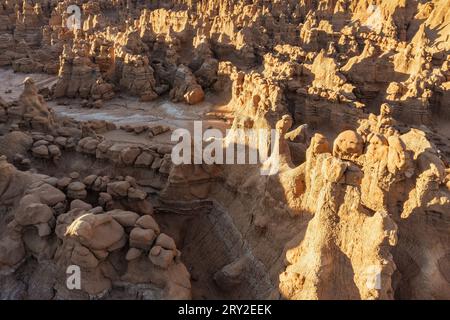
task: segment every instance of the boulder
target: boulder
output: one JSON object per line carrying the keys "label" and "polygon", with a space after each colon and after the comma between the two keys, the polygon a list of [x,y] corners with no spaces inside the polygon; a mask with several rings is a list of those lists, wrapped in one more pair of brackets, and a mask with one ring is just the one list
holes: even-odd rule
{"label": "boulder", "polygon": [[81,182],[77,181],[70,183],[67,188],[67,194],[69,198],[76,199],[85,199],[87,196],[86,186]]}
{"label": "boulder", "polygon": [[109,211],[108,214],[110,215],[118,222],[124,227],[132,227],[137,223],[135,222],[139,219],[139,215],[137,213],[129,211],[117,210],[112,210],[114,211]]}
{"label": "boulder", "polygon": [[132,186],[131,185],[128,181],[116,181],[118,182],[114,182],[108,183],[107,188],[107,193],[114,197],[127,197],[128,193],[128,189]]}
{"label": "boulder", "polygon": [[135,166],[137,167],[141,167],[146,168],[150,166],[151,166],[152,163],[154,158],[153,154],[147,151],[144,151],[137,157],[134,163]]}
{"label": "boulder", "polygon": [[125,147],[121,152],[121,159],[124,164],[130,166],[134,164],[137,158],[140,154],[141,153],[141,149],[138,147]]}
{"label": "boulder", "polygon": [[47,205],[40,203],[32,203],[25,205],[23,205],[26,200],[23,203],[22,200],[18,210],[17,210],[15,215],[15,219],[19,224],[23,226],[34,225],[42,223],[46,223],[53,218],[53,212],[51,208]]}
{"label": "boulder", "polygon": [[81,200],[77,199],[74,199],[70,204],[70,210],[79,209],[84,210],[88,210],[92,209],[92,205],[89,204]]}
{"label": "boulder", "polygon": [[140,257],[142,254],[142,250],[140,250],[136,248],[130,248],[127,253],[125,258],[127,261],[131,261],[136,259]]}
{"label": "boulder", "polygon": [[158,237],[155,244],[156,245],[168,250],[176,250],[176,245],[174,240],[170,237],[164,233],[160,233]]}

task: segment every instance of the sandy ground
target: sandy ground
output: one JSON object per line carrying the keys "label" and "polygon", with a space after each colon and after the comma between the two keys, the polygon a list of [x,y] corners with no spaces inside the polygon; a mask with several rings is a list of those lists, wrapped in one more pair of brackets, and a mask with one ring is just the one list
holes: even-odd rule
{"label": "sandy ground", "polygon": [[[104,120],[112,122],[118,125],[129,124],[143,124],[154,123],[168,125],[172,127],[191,129],[194,121],[204,119],[208,113],[215,112],[215,105],[207,101],[194,106],[187,105],[182,103],[174,103],[164,98],[149,102],[140,102],[136,97],[120,96],[104,103],[104,106],[100,109],[89,109],[80,107],[80,101],[72,100],[67,100],[69,105],[59,105],[54,101],[48,102],[48,105],[53,108],[58,115],[65,116],[84,121],[89,120]],[[225,121],[218,119],[209,119],[204,121],[204,126],[212,126],[220,128],[226,126]]]}
{"label": "sandy ground", "polygon": [[[76,99],[64,99],[56,101],[47,101],[48,105],[60,116],[66,116],[80,121],[95,120],[105,120],[120,125],[129,124],[133,125],[146,124],[158,124],[169,125],[172,129],[183,128],[193,131],[194,121],[202,120],[203,130],[211,127],[223,130],[230,127],[230,123],[222,119],[230,116],[230,107],[217,105],[215,97],[207,95],[205,101],[194,106],[178,103],[174,103],[165,97],[149,102],[140,102],[137,98],[124,95],[119,95],[113,99],[105,102],[101,109],[90,109],[81,107],[82,100]],[[10,102],[18,99],[23,89],[22,83],[27,76],[33,78],[38,88],[51,87],[57,80],[56,76],[44,74],[31,74],[15,73],[10,69],[0,68],[0,94],[6,101]],[[144,143],[146,137],[133,135],[124,135],[122,131],[116,130],[106,134],[115,140],[139,142]],[[161,140],[171,139],[168,133],[154,139]]]}

